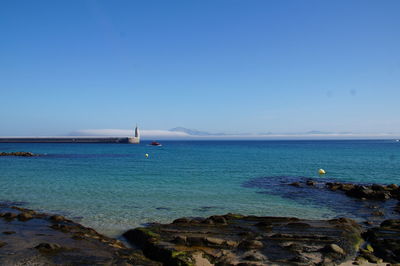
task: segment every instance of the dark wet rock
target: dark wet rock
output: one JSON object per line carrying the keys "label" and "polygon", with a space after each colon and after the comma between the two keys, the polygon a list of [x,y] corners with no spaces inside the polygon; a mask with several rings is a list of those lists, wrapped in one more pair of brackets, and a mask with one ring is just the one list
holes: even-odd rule
{"label": "dark wet rock", "polygon": [[389,184],[391,185],[387,185],[386,188],[393,190],[395,190],[399,189],[399,186],[396,184]]}
{"label": "dark wet rock", "polygon": [[304,247],[297,243],[293,243],[288,245],[283,245],[282,247],[290,250],[299,252],[302,251]]}
{"label": "dark wet rock", "polygon": [[390,220],[386,220],[382,222],[380,226],[386,228],[396,228],[400,227],[400,220],[398,219],[388,219]]}
{"label": "dark wet rock", "polygon": [[51,217],[50,215],[50,220],[54,222],[62,222],[66,220],[66,218],[60,215],[52,215]]}
{"label": "dark wet rock", "polygon": [[147,227],[138,228],[127,231],[124,236],[129,242],[140,247],[145,255],[154,260],[162,262],[166,265],[196,265],[198,258],[195,254],[200,254],[212,264],[221,265],[271,265],[302,264],[306,265],[321,264],[329,261],[334,265],[355,256],[361,241],[361,227],[351,219],[333,219],[328,221],[314,220],[305,220],[296,218],[280,217],[269,217],[247,216],[230,214],[220,216],[211,216],[203,221],[215,221],[211,223],[192,223],[190,218],[184,218],[177,220],[170,224],[153,224]]}
{"label": "dark wet rock", "polygon": [[171,210],[171,208],[167,207],[158,207],[155,209],[160,210]]}
{"label": "dark wet rock", "polygon": [[367,254],[362,254],[362,256],[359,256],[362,258],[367,261],[371,263],[382,263],[383,261],[384,260],[380,258],[371,253],[365,253]]}
{"label": "dark wet rock", "polygon": [[306,185],[311,186],[315,186],[316,185],[316,181],[312,180],[307,180],[306,183]]}
{"label": "dark wet rock", "polygon": [[187,224],[192,222],[192,219],[188,218],[179,218],[175,220],[174,219],[173,223],[176,224],[182,223]]}
{"label": "dark wet rock", "polygon": [[16,156],[27,157],[38,156],[30,152],[0,152],[0,156]]}
{"label": "dark wet rock", "polygon": [[373,212],[372,211],[372,215],[377,216],[384,216],[384,212],[380,210],[378,210]]}
{"label": "dark wet rock", "polygon": [[341,184],[337,183],[328,182],[327,184],[326,182],[326,187],[333,191],[335,191],[341,188],[342,186]]}
{"label": "dark wet rock", "polygon": [[5,213],[1,216],[5,219],[10,220],[15,219],[18,215],[16,213],[10,212],[6,212],[8,213]]}
{"label": "dark wet rock", "polygon": [[225,243],[224,239],[212,237],[206,237],[204,238],[208,246],[221,246]]}
{"label": "dark wet rock", "polygon": [[[1,240],[0,244],[5,243],[0,249],[0,265],[114,265],[160,265],[160,263],[152,261],[144,257],[141,251],[125,247],[121,241],[101,235],[94,230],[83,226],[66,219],[59,219],[43,213],[38,213],[24,208],[7,206],[0,206],[0,212],[3,219],[0,219],[0,229],[2,229]],[[54,225],[55,219],[59,222]]]}
{"label": "dark wet rock", "polygon": [[262,242],[261,241],[253,240],[243,240],[245,241],[240,242],[239,247],[240,248],[244,250],[259,249],[260,249],[264,246]]}
{"label": "dark wet rock", "polygon": [[252,251],[245,252],[242,257],[244,261],[245,260],[252,261],[257,261],[261,262],[263,261],[267,261],[267,259],[264,255],[257,251],[252,250]]}
{"label": "dark wet rock", "polygon": [[372,263],[376,261],[375,257],[381,259],[386,262],[395,263],[400,263],[400,219],[392,219],[390,220],[384,220],[379,227],[371,228],[364,234],[364,238],[370,243],[371,248],[365,252],[362,256]]}
{"label": "dark wet rock", "polygon": [[59,244],[51,243],[40,243],[39,245],[35,246],[35,248],[41,251],[49,252],[50,251],[55,251],[61,249],[61,246]]}
{"label": "dark wet rock", "polygon": [[27,212],[24,212],[17,215],[18,220],[22,221],[26,221],[31,219],[35,217],[31,214]]}
{"label": "dark wet rock", "polygon": [[389,191],[381,190],[379,185],[374,190],[374,185],[370,186],[366,186],[356,185],[358,186],[354,186],[351,190],[345,191],[347,195],[352,197],[369,199],[378,200],[386,200],[391,198],[391,194]]}
{"label": "dark wet rock", "polygon": [[255,223],[255,226],[262,227],[271,227],[272,225],[272,223],[270,222],[265,221],[261,221],[262,222],[258,222],[256,225]]}
{"label": "dark wet rock", "polygon": [[291,186],[297,187],[301,187],[301,183],[299,182],[295,182],[288,184]]}
{"label": "dark wet rock", "polygon": [[398,213],[400,213],[400,203],[399,201],[395,207],[394,206],[394,211]]}
{"label": "dark wet rock", "polygon": [[204,237],[190,236],[192,237],[187,237],[187,242],[186,240],[187,245],[192,246],[202,246],[206,245],[206,238]]}
{"label": "dark wet rock", "polygon": [[213,215],[215,216],[211,216],[209,219],[213,221],[216,224],[227,224],[227,222],[225,218],[226,217],[221,216]]}
{"label": "dark wet rock", "polygon": [[302,228],[306,227],[310,227],[311,226],[307,223],[301,222],[290,222],[292,223],[288,223],[287,226],[294,227]]}
{"label": "dark wet rock", "polygon": [[300,256],[296,256],[292,258],[289,261],[299,265],[310,265],[310,260],[308,258]]}
{"label": "dark wet rock", "polygon": [[188,237],[179,235],[175,237],[172,241],[174,243],[178,245],[186,245],[187,243],[187,238]]}
{"label": "dark wet rock", "polygon": [[326,245],[323,249],[324,251],[331,252],[341,255],[345,255],[345,251],[339,246],[336,244],[330,244]]}

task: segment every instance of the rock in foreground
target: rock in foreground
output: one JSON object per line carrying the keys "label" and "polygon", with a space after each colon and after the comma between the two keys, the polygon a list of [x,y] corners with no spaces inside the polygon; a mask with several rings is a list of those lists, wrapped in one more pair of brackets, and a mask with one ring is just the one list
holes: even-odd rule
{"label": "rock in foreground", "polygon": [[159,263],[151,261],[144,257],[141,252],[125,247],[120,241],[101,235],[94,230],[83,226],[58,215],[51,216],[26,209],[15,207],[0,206],[0,265],[160,265]]}
{"label": "rock in foreground", "polygon": [[212,216],[208,218],[180,218],[169,224],[153,224],[148,227],[138,228],[127,231],[124,236],[128,241],[140,247],[148,258],[162,262],[167,265],[205,265],[209,264],[224,265],[284,265],[291,264],[300,265],[337,264],[355,256],[361,241],[361,227],[352,220],[343,218],[324,221],[318,220],[304,220],[295,218],[277,217],[262,217],[228,214],[221,216]]}
{"label": "rock in foreground", "polygon": [[[400,263],[400,219],[393,219],[391,220],[386,220],[378,227],[369,229],[364,235],[365,239],[370,243],[370,250],[362,250],[361,255],[363,257],[367,260],[374,262],[374,257],[380,258],[384,261],[392,263]],[[370,259],[372,256],[372,260]]]}

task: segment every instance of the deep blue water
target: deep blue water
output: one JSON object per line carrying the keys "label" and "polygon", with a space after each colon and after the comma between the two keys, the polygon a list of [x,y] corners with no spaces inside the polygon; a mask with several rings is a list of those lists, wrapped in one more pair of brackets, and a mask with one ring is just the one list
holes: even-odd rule
{"label": "deep blue water", "polygon": [[[306,177],[366,183],[400,183],[400,143],[390,140],[369,141],[164,141],[162,147],[154,147],[144,143],[138,145],[120,144],[0,144],[0,151],[28,151],[44,155],[30,158],[20,157],[0,157],[0,200],[7,201],[25,202],[27,207],[48,212],[58,212],[109,235],[114,236],[127,229],[149,222],[169,222],[175,218],[185,216],[205,216],[230,212],[238,212],[244,214],[294,216],[309,218],[326,218],[338,216],[337,210],[306,201],[280,195],[279,185],[270,194],[261,188],[245,185],[250,181],[263,177],[274,180],[283,176],[296,177]],[[319,167],[328,171],[325,176],[318,176]],[[147,152],[150,158],[144,157]]]}

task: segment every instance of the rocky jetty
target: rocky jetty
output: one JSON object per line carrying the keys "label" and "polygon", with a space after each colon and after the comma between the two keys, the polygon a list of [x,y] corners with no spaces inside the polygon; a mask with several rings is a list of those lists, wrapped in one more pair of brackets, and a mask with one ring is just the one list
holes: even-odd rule
{"label": "rocky jetty", "polygon": [[39,156],[30,152],[0,152],[0,156],[13,156],[28,157]]}
{"label": "rocky jetty", "polygon": [[147,227],[138,228],[127,231],[124,236],[129,242],[142,248],[145,255],[154,260],[162,262],[166,265],[291,265],[334,265],[355,257],[362,242],[360,226],[352,220],[343,218],[328,220],[307,220],[283,217],[267,217],[245,216],[233,214],[229,214],[221,216],[212,216],[208,218],[184,218],[178,219],[169,224],[153,224]]}
{"label": "rocky jetty", "polygon": [[160,265],[160,263],[152,261],[144,257],[141,251],[125,247],[123,243],[115,239],[109,238],[98,233],[94,230],[83,226],[65,218],[59,215],[49,215],[18,207],[0,206],[0,265]]}

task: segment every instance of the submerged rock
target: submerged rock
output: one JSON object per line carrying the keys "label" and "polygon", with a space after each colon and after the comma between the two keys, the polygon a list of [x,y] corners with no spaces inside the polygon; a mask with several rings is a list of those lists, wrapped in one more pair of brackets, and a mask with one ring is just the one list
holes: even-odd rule
{"label": "submerged rock", "polygon": [[123,236],[131,243],[140,247],[146,256],[151,259],[159,261],[166,265],[196,265],[199,254],[211,264],[222,265],[272,265],[300,264],[313,265],[322,264],[328,261],[337,264],[355,256],[361,241],[361,227],[352,220],[343,218],[324,221],[320,220],[304,220],[296,218],[280,217],[263,217],[228,214],[221,216],[211,216],[203,221],[216,220],[220,223],[193,223],[191,218],[180,218],[169,224],[153,224],[147,227],[136,228],[125,232]]}

